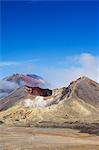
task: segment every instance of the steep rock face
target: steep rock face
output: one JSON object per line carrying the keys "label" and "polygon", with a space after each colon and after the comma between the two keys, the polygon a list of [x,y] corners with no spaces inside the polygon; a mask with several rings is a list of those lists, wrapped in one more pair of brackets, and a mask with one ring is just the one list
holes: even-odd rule
{"label": "steep rock face", "polygon": [[41,96],[46,97],[52,95],[52,90],[46,89],[42,89],[38,87],[35,87],[25,86],[25,91],[27,94],[31,94],[35,96]]}
{"label": "steep rock face", "polygon": [[91,80],[86,77],[82,77],[80,78],[75,81],[71,83],[69,87],[71,92],[70,96],[75,97],[77,97],[83,100],[83,101],[96,107],[99,107],[99,83],[94,82],[96,81]]}

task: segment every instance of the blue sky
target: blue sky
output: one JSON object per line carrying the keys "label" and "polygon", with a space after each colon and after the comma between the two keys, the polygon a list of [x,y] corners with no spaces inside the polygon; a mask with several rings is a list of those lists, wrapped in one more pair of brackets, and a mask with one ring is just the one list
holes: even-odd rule
{"label": "blue sky", "polygon": [[[29,73],[35,73],[44,76],[49,80],[55,80],[50,77],[50,72],[54,70],[62,69],[66,68],[70,69],[70,67],[74,65],[69,62],[61,63],[68,59],[67,57],[71,58],[80,57],[84,54],[88,54],[97,60],[97,56],[99,55],[98,47],[99,48],[98,42],[99,38],[98,37],[99,33],[98,26],[98,6],[96,1],[69,1],[27,1],[11,1],[2,1],[1,4],[1,54],[0,52],[1,58],[1,76],[8,75],[12,73],[18,72]],[[81,64],[74,64],[77,67],[81,66]],[[48,74],[47,69],[51,70]]]}

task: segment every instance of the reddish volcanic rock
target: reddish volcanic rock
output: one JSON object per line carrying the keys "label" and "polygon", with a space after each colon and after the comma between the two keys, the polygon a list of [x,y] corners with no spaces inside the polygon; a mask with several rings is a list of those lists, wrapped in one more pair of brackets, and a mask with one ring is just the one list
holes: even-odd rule
{"label": "reddish volcanic rock", "polygon": [[46,89],[42,89],[38,87],[35,87],[25,86],[25,92],[36,96],[43,96],[44,97],[52,95],[52,90]]}

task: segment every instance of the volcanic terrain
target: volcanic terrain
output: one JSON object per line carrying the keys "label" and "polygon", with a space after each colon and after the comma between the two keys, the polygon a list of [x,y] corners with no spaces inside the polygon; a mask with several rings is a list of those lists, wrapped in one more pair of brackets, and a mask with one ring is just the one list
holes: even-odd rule
{"label": "volcanic terrain", "polygon": [[[18,126],[27,126],[48,127],[63,127],[67,126],[67,123],[75,122],[84,123],[99,123],[99,84],[92,80],[86,77],[81,77],[75,81],[72,81],[68,87],[65,87],[57,89],[51,90],[47,89],[43,89],[39,87],[33,87],[29,85],[24,85],[18,88],[13,91],[7,96],[5,97],[0,100],[0,122],[3,124]],[[9,78],[6,79],[9,80]]]}

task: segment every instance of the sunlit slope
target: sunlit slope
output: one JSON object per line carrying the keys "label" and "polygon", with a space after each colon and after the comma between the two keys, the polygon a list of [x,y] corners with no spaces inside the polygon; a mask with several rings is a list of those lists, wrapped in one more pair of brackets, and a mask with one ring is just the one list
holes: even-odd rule
{"label": "sunlit slope", "polygon": [[[47,124],[62,124],[66,122],[79,121],[84,121],[91,122],[89,121],[99,120],[99,84],[85,77],[82,77],[72,82],[69,86],[65,88],[57,89],[53,90],[53,94],[52,95],[45,98],[43,97],[38,97],[38,100],[36,96],[27,95],[19,101],[12,106],[5,110],[0,112],[0,119],[3,123],[7,124],[16,125],[26,125],[30,126],[43,125],[43,126]],[[37,101],[41,103],[45,102],[46,105],[42,107],[43,106],[37,105],[30,105],[33,104],[37,102]],[[26,104],[24,103],[28,101],[31,102],[29,106],[24,105]]]}

